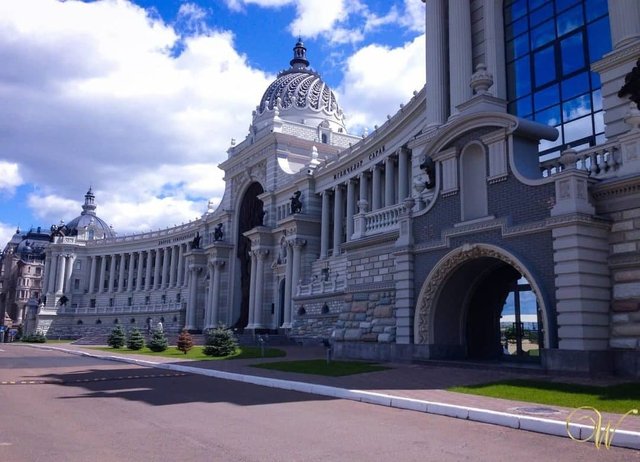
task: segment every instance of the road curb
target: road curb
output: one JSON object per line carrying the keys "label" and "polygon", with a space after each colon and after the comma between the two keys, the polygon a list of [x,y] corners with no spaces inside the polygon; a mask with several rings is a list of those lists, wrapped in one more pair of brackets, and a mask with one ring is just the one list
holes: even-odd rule
{"label": "road curb", "polygon": [[[331,386],[242,374],[168,363],[160,363],[123,356],[105,355],[58,347],[39,345],[27,345],[33,347],[53,350],[80,356],[188,373],[241,382],[268,387],[313,394],[340,399],[346,399],[371,404],[456,418],[567,438],[571,437],[569,433],[577,440],[589,440],[595,427],[531,416],[527,416],[464,406],[402,397],[362,390],[352,390]],[[610,446],[640,450],[640,432],[621,430],[616,430]]]}

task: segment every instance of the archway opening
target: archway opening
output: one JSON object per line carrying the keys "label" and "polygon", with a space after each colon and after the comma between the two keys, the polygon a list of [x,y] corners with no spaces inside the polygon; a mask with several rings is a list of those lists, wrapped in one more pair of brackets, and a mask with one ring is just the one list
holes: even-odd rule
{"label": "archway opening", "polygon": [[540,361],[540,350],[543,346],[543,331],[542,318],[538,302],[529,282],[517,269],[507,263],[493,257],[481,257],[465,263],[458,267],[444,283],[436,300],[433,322],[433,337],[435,350],[439,356],[465,358],[479,360]]}
{"label": "archway opening", "polygon": [[238,216],[238,225],[237,248],[236,256],[239,264],[240,280],[240,311],[237,320],[232,327],[242,329],[247,326],[249,314],[249,304],[251,265],[251,259],[250,255],[251,243],[249,239],[243,235],[245,232],[263,224],[263,202],[257,197],[264,192],[263,188],[259,183],[255,182],[250,185],[245,193],[240,206]]}

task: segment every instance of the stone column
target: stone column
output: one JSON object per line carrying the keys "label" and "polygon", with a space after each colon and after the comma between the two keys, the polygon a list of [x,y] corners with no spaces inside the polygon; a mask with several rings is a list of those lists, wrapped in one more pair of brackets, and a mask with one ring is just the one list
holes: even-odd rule
{"label": "stone column", "polygon": [[55,293],[56,289],[55,285],[56,281],[55,275],[56,276],[57,257],[52,254],[50,256],[50,263],[49,261],[50,268],[48,284],[48,293]]}
{"label": "stone column", "polygon": [[118,292],[123,292],[124,290],[125,272],[125,268],[126,254],[123,253],[119,255],[119,263],[120,263],[118,279]]}
{"label": "stone column", "polygon": [[104,284],[106,276],[106,268],[107,260],[106,255],[102,255],[100,258],[101,259],[99,276],[97,293],[101,293],[104,292]]}
{"label": "stone column", "polygon": [[609,19],[612,38],[612,42],[614,49],[621,48],[630,43],[640,38],[640,3],[636,0],[608,0],[609,14]]}
{"label": "stone column", "polygon": [[[285,274],[284,317],[283,322],[281,326],[283,328],[291,328],[291,318],[292,320],[291,312],[292,308],[291,304],[292,300],[292,288],[294,285],[292,280],[293,274],[293,263],[292,250],[290,247],[287,252],[286,273]],[[291,243],[287,242],[287,246],[291,247]]]}
{"label": "stone column", "polygon": [[95,287],[95,283],[96,271],[97,261],[96,260],[97,258],[98,257],[94,256],[89,258],[91,259],[90,272],[88,284],[88,293],[90,294],[94,293]]}
{"label": "stone column", "polygon": [[386,207],[396,204],[395,193],[395,161],[390,155],[385,161],[385,198],[384,203]]}
{"label": "stone column", "polygon": [[62,294],[64,289],[65,273],[66,260],[66,256],[62,255],[58,255],[58,277],[56,285],[56,294]]}
{"label": "stone column", "polygon": [[154,272],[153,280],[154,282],[153,287],[157,289],[161,288],[160,287],[160,273],[161,265],[160,267],[161,262],[160,249],[158,248],[159,249],[155,249]]}
{"label": "stone column", "polygon": [[127,291],[132,292],[134,291],[133,282],[135,273],[134,271],[135,263],[134,265],[135,257],[133,252],[131,252],[130,254],[129,252],[128,265],[128,270],[127,285],[126,287]]}
{"label": "stone column", "polygon": [[189,266],[189,295],[186,313],[186,323],[185,328],[189,330],[194,330],[196,327],[196,312],[197,294],[198,274],[201,268],[198,266],[193,264]]}
{"label": "stone column", "polygon": [[170,247],[166,247],[162,249],[163,254],[162,265],[162,276],[161,283],[159,287],[164,288],[168,287],[168,282],[170,262]]}
{"label": "stone column", "polygon": [[381,208],[381,175],[380,168],[378,165],[374,165],[372,169],[372,190],[371,211],[377,210]]}
{"label": "stone column", "polygon": [[333,238],[333,256],[340,256],[340,245],[342,242],[343,222],[344,212],[342,185],[336,185],[334,191],[334,215]]}
{"label": "stone column", "polygon": [[211,306],[211,314],[210,319],[212,327],[217,326],[219,319],[219,302],[220,280],[220,274],[225,263],[224,261],[218,260],[213,261],[214,266],[213,281],[212,289]]}
{"label": "stone column", "polygon": [[254,324],[254,328],[259,328],[263,327],[262,317],[264,293],[264,263],[269,251],[264,249],[260,249],[255,252],[257,266],[256,264],[254,296],[254,314],[253,318]]}
{"label": "stone column", "polygon": [[426,120],[427,126],[441,126],[448,118],[448,74],[446,13],[445,0],[426,0],[426,28],[428,32],[426,36],[426,101]]}
{"label": "stone column", "polygon": [[75,263],[76,256],[72,254],[72,255],[67,256],[67,259],[65,267],[65,275],[64,292],[68,293],[72,292],[71,279],[73,271],[74,261]]}
{"label": "stone column", "polygon": [[252,250],[250,253],[251,260],[250,283],[249,306],[248,319],[248,323],[247,328],[252,329],[254,328],[255,299],[256,287],[256,262],[257,258],[256,255],[256,251]]}
{"label": "stone column", "polygon": [[138,256],[136,280],[136,286],[134,290],[139,291],[143,290],[142,280],[144,256],[144,252],[140,251],[139,253],[138,251]]}
{"label": "stone column", "polygon": [[494,95],[501,99],[506,99],[506,77],[504,43],[504,28],[503,9],[502,2],[497,2],[494,0],[483,0],[483,11],[485,38],[485,59],[488,71],[492,74],[494,82],[493,86],[490,90]]}
{"label": "stone column", "polygon": [[404,201],[409,195],[409,186],[410,182],[409,175],[409,154],[407,149],[401,148],[398,152],[398,201]]}
{"label": "stone column", "polygon": [[354,223],[353,219],[355,210],[355,185],[353,179],[349,179],[347,183],[347,193],[346,228],[346,241],[350,241],[352,237],[354,230]]}
{"label": "stone column", "polygon": [[368,209],[368,172],[361,172],[359,180],[359,193],[358,208],[359,213],[366,213]]}
{"label": "stone column", "polygon": [[171,249],[171,263],[169,273],[169,287],[175,287],[176,281],[176,269],[177,257],[176,246],[172,246]]}
{"label": "stone column", "polygon": [[449,0],[449,64],[451,72],[449,74],[450,101],[451,115],[457,115],[458,111],[455,107],[471,99],[472,91],[470,85],[471,76],[473,72],[472,65],[472,47],[470,5],[469,0]]}
{"label": "stone column", "polygon": [[145,281],[145,290],[149,291],[152,287],[151,282],[151,273],[153,258],[152,251],[148,249],[147,254],[146,264]]}
{"label": "stone column", "polygon": [[181,288],[184,284],[184,270],[183,268],[184,264],[183,259],[184,261],[183,254],[183,244],[180,244],[179,247],[178,263],[177,276],[177,286]]}
{"label": "stone column", "polygon": [[328,254],[329,243],[330,223],[330,199],[329,190],[322,191],[322,208],[321,231],[321,243],[320,258],[327,258]]}
{"label": "stone column", "polygon": [[209,278],[209,283],[205,305],[204,329],[207,329],[213,327],[211,324],[211,309],[213,297],[213,291],[214,269],[213,261],[209,261],[207,265],[208,272]]}
{"label": "stone column", "polygon": [[[292,290],[291,297],[293,297],[297,292],[300,282],[301,256],[301,251],[302,247],[306,244],[306,241],[302,239],[296,239],[292,241],[293,251],[293,257],[292,272],[291,276],[292,280]],[[290,304],[289,316],[289,322],[291,322],[291,312],[292,304]]]}
{"label": "stone column", "polygon": [[116,258],[115,254],[113,254],[109,256],[110,260],[109,265],[109,270],[108,293],[112,294],[114,290],[115,277],[116,267]]}

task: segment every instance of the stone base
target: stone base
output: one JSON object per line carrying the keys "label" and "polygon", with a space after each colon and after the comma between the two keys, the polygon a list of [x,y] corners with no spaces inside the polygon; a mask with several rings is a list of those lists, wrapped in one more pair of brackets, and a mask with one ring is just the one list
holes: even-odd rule
{"label": "stone base", "polygon": [[613,351],[614,363],[614,374],[622,376],[636,378],[640,378],[640,351],[637,350],[633,351]]}
{"label": "stone base", "polygon": [[543,349],[541,352],[542,367],[550,372],[558,372],[582,374],[593,375],[609,375],[614,373],[613,363],[613,352],[609,351],[585,351],[573,350]]}

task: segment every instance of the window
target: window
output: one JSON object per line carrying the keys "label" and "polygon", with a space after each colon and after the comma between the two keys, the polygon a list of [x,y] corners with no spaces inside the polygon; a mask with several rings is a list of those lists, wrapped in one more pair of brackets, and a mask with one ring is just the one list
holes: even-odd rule
{"label": "window", "polygon": [[179,303],[180,303],[181,299],[181,293],[177,293],[176,296],[176,302]]}
{"label": "window", "polygon": [[76,261],[75,264],[75,269],[77,270],[81,270],[82,268],[82,261]]}
{"label": "window", "polygon": [[42,272],[42,268],[41,267],[37,267],[36,269],[35,267],[35,274],[38,276],[40,276]]}
{"label": "window", "polygon": [[74,279],[74,290],[79,290],[80,286],[80,279]]}
{"label": "window", "polygon": [[109,300],[109,306],[112,307],[114,306],[114,300],[115,299],[111,298]]}
{"label": "window", "polygon": [[91,308],[95,308],[96,306],[96,300],[94,299],[90,299],[90,306]]}
{"label": "window", "polygon": [[559,131],[559,138],[556,142],[543,141],[540,147],[543,158],[554,157],[568,147],[595,145],[604,135],[604,127],[599,76],[590,72],[590,66],[611,49],[607,0],[505,0],[504,5],[508,108],[511,114],[556,127]]}

